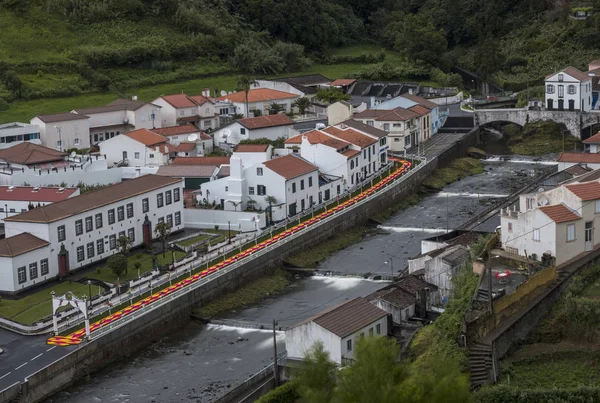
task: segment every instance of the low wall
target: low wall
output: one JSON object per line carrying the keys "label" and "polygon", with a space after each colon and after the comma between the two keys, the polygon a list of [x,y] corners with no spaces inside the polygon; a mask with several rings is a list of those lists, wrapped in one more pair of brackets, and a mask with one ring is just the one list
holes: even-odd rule
{"label": "low wall", "polygon": [[104,185],[122,182],[122,173],[120,169],[110,169],[95,171],[90,171],[78,169],[74,170],[68,170],[65,172],[60,172],[52,174],[44,174],[40,175],[29,173],[16,173],[12,175],[0,175],[0,182],[3,184],[22,185],[27,182],[30,186],[42,186],[57,185],[64,182],[69,186],[76,185],[80,182],[89,185],[95,185],[97,184]]}
{"label": "low wall", "polygon": [[[242,212],[219,210],[185,208],[183,216],[185,227],[194,228],[202,228],[213,229],[217,225],[222,229],[226,230],[229,222],[231,225],[231,229],[236,231],[247,232],[266,227],[266,214],[257,212]],[[254,220],[257,216],[259,220],[257,225]]]}

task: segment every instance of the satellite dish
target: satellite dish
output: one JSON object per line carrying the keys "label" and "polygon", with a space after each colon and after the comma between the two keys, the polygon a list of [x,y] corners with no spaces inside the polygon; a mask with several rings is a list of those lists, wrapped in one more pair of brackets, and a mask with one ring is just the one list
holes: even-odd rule
{"label": "satellite dish", "polygon": [[229,90],[228,95],[231,95],[232,93],[232,91],[230,91]]}
{"label": "satellite dish", "polygon": [[541,198],[538,202],[538,203],[540,206],[544,206],[548,204],[548,200],[544,198]]}
{"label": "satellite dish", "polygon": [[75,158],[77,154],[75,151],[72,151],[70,155],[71,158]]}
{"label": "satellite dish", "polygon": [[229,129],[223,129],[221,135],[222,137],[226,139],[227,137],[231,135],[231,130]]}
{"label": "satellite dish", "polygon": [[542,187],[541,186],[538,190],[538,192],[543,192],[546,190]]}
{"label": "satellite dish", "polygon": [[190,142],[194,142],[198,139],[198,135],[195,133],[193,133],[189,135],[187,139]]}
{"label": "satellite dish", "polygon": [[225,96],[228,95],[226,91],[222,90],[221,89],[220,94],[221,96]]}

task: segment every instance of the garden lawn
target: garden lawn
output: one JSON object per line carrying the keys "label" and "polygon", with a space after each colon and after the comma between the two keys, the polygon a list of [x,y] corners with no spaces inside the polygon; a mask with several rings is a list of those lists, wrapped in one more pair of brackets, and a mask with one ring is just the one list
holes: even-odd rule
{"label": "garden lawn", "polygon": [[[127,281],[135,279],[138,277],[138,273],[135,267],[135,263],[139,262],[141,264],[140,269],[140,275],[152,270],[152,255],[144,253],[137,253],[128,257],[128,269],[126,273],[122,273],[118,279],[121,284]],[[100,267],[94,272],[90,272],[88,277],[96,279],[113,284],[117,282],[117,277],[105,264],[104,266]],[[159,266],[172,263],[171,251],[166,250],[164,258],[161,252],[161,254],[156,255]],[[174,254],[176,260],[185,256],[185,252],[176,251]]]}
{"label": "garden lawn", "polygon": [[194,244],[205,240],[209,238],[211,236],[207,235],[201,235],[196,237],[185,240],[180,242],[176,242],[176,244],[183,246],[189,246]]}
{"label": "garden lawn", "polygon": [[[3,299],[0,302],[0,316],[24,324],[30,324],[52,314],[51,292],[54,291],[58,295],[62,295],[71,290],[76,296],[81,297],[85,295],[89,297],[89,285],[75,282],[65,281],[64,282],[52,284],[36,292],[15,300]],[[98,294],[101,290],[96,286],[91,286],[92,295]]]}

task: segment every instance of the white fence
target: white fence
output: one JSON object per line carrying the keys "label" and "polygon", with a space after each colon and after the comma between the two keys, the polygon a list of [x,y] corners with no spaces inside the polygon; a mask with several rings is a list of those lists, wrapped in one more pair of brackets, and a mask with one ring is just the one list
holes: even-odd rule
{"label": "white fence", "polygon": [[231,225],[231,230],[243,232],[255,231],[266,226],[266,214],[263,212],[246,212],[219,210],[205,209],[185,208],[183,216],[185,228],[202,228],[213,229],[218,225],[220,229],[227,230]]}
{"label": "white fence", "polygon": [[154,174],[158,171],[158,167],[139,167],[134,166],[130,167],[112,168],[115,169],[120,169],[122,172],[122,179],[131,179],[139,177],[145,175],[150,174]]}

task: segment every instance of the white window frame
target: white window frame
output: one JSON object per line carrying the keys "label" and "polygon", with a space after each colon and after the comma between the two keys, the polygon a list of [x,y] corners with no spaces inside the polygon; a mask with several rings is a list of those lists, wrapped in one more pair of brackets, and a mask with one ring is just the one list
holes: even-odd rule
{"label": "white window frame", "polygon": [[566,241],[568,242],[572,242],[576,241],[576,231],[575,224],[568,224],[566,227]]}
{"label": "white window frame", "polygon": [[540,242],[540,229],[534,229],[533,232],[533,241]]}

